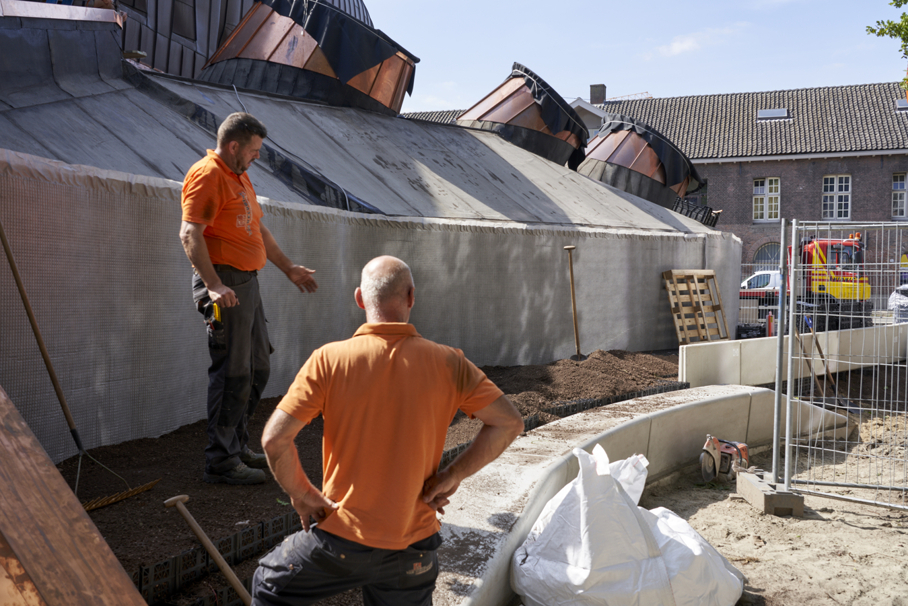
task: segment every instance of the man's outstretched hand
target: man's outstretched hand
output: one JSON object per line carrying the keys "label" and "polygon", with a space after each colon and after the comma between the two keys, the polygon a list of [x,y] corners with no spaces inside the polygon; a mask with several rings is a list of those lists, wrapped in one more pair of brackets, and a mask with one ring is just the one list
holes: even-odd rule
{"label": "man's outstretched hand", "polygon": [[315,271],[299,265],[295,265],[290,268],[286,275],[302,292],[314,293],[317,290],[318,286],[312,275]]}

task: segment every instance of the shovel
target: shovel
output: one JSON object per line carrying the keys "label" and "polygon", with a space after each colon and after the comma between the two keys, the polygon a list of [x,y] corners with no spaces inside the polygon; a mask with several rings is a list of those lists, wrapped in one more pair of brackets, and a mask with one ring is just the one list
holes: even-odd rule
{"label": "shovel", "polygon": [[574,284],[573,261],[572,254],[576,247],[572,245],[570,246],[565,246],[564,250],[568,251],[569,257],[570,284],[571,288],[571,295],[573,322],[574,333],[576,349],[576,354],[571,356],[570,359],[576,361],[582,361],[588,358],[581,353],[579,338],[575,297]]}

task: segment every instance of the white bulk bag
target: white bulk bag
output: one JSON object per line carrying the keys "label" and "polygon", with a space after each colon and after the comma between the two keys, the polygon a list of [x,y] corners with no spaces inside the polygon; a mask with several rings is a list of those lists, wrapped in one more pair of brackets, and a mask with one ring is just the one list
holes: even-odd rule
{"label": "white bulk bag", "polygon": [[648,511],[638,507],[614,474],[621,470],[634,488],[645,481],[645,469],[640,473],[642,459],[634,457],[610,467],[605,451],[598,444],[591,454],[575,448],[580,467],[579,476],[549,501],[525,542],[515,553],[512,560],[511,584],[515,592],[521,595],[525,606],[561,606],[595,604],[631,606],[733,606],[743,592],[743,576],[679,516],[663,508]]}

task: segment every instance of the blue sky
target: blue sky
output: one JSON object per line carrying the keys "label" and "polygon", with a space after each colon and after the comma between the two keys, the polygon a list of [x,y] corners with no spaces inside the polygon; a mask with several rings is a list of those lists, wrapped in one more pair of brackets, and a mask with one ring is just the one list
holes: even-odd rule
{"label": "blue sky", "polygon": [[520,62],[536,72],[569,102],[578,97],[589,99],[589,84],[606,84],[608,98],[644,92],[661,97],[775,90],[898,81],[904,76],[908,62],[900,57],[899,41],[867,35],[865,28],[880,19],[897,19],[901,12],[882,0],[726,0],[720,1],[642,0],[617,3],[587,0],[524,1],[468,0],[441,3],[431,0],[364,0],[375,26],[422,60],[417,66],[414,94],[405,99],[402,112],[469,108],[508,77],[513,62]]}

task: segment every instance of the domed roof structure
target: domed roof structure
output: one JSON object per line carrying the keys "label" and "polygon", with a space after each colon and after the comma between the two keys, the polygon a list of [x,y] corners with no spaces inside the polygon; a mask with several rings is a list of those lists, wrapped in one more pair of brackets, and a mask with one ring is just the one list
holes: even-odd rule
{"label": "domed roof structure", "polygon": [[356,107],[390,115],[399,113],[405,94],[412,93],[416,64],[419,60],[371,24],[371,18],[361,0],[257,0],[230,36],[209,59],[198,78],[203,81],[264,92],[291,96],[336,106]]}
{"label": "domed roof structure", "polygon": [[577,170],[581,174],[614,186],[668,208],[672,208],[676,199],[694,191],[701,186],[702,181],[690,160],[668,139],[644,122],[624,115],[608,113],[603,118],[599,133],[586,146],[586,158]]}
{"label": "domed roof structure", "polygon": [[583,160],[583,145],[588,137],[588,132],[580,117],[566,101],[538,75],[524,66],[515,62],[510,75],[501,85],[457,118],[459,125],[497,132],[501,137],[515,145],[562,165],[569,163],[570,168],[575,169]]}
{"label": "domed roof structure", "polygon": [[367,8],[362,0],[308,0],[312,4],[319,2],[329,4],[339,9],[347,14],[372,27],[374,26]]}

